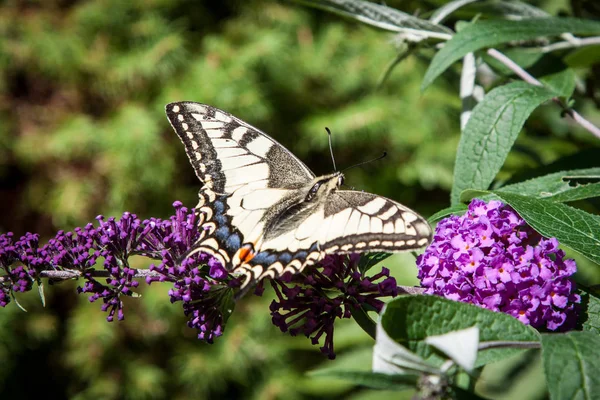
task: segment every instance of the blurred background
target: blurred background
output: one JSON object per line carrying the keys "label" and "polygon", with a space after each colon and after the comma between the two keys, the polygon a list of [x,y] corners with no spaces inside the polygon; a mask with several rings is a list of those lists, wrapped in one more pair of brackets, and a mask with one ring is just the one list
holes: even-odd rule
{"label": "blurred background", "polygon": [[[181,145],[165,118],[164,104],[189,99],[219,107],[264,130],[290,149],[318,174],[332,171],[324,126],[331,128],[337,165],[344,167],[389,152],[386,159],[347,172],[348,185],[396,199],[426,216],[448,205],[454,159],[460,131],[457,71],[449,71],[423,94],[418,89],[433,50],[406,59],[378,90],[378,83],[398,52],[390,35],[317,10],[277,1],[115,0],[7,0],[0,2],[0,232],[39,232],[44,241],[60,229],[69,230],[92,221],[96,215],[117,216],[128,210],[142,218],[170,216],[175,199],[193,208],[199,186]],[[305,372],[318,367],[354,366],[369,369],[372,341],[351,320],[336,325],[337,361],[329,362],[305,337],[288,337],[271,324],[268,308],[272,294],[239,303],[224,334],[213,346],[200,342],[186,325],[180,304],[169,304],[166,285],[145,286],[142,299],[125,299],[125,322],[107,323],[99,305],[75,294],[76,281],[46,287],[47,306],[44,310],[35,290],[18,298],[27,315],[12,303],[0,312],[0,398],[33,398],[41,395],[59,399],[183,399],[238,398],[242,399],[385,398],[388,394],[356,388],[347,383],[307,377]],[[506,179],[515,171],[544,164],[588,146],[592,137],[562,120],[556,108],[542,107],[533,114],[499,178]],[[530,390],[532,399],[543,396],[543,377],[535,372],[520,389],[508,388],[488,377],[489,392],[510,399],[510,390]],[[416,284],[414,258],[408,254],[385,261],[402,285]],[[445,3],[441,0],[385,1],[387,5],[410,13],[425,12]],[[530,2],[555,15],[571,9],[567,0]],[[594,110],[593,101],[581,100],[581,110]],[[133,261],[140,268],[148,267],[146,259]],[[394,393],[396,399],[411,395]]]}

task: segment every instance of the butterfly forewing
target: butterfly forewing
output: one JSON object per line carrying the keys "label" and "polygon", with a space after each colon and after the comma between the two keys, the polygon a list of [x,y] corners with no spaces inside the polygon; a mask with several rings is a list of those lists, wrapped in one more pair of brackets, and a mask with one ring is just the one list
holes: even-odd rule
{"label": "butterfly forewing", "polygon": [[190,102],[181,102],[168,104],[166,108],[167,115],[173,127],[185,146],[186,152],[198,178],[216,193],[231,194],[238,190],[250,187],[254,189],[263,188],[288,188],[303,184],[313,178],[314,174],[290,152],[266,134],[226,112],[207,105]]}

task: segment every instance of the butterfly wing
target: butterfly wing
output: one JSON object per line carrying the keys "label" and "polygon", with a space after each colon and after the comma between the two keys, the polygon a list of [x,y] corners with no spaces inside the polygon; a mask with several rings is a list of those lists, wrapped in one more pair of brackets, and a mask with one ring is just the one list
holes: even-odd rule
{"label": "butterfly wing", "polygon": [[263,188],[292,188],[310,181],[314,176],[310,169],[290,152],[265,133],[226,112],[207,105],[191,102],[178,102],[166,105],[166,112],[171,124],[184,145],[186,152],[198,178],[210,189],[216,193],[230,195],[241,189],[246,192],[249,187],[256,189]]}
{"label": "butterfly wing", "polygon": [[[430,240],[431,231],[425,219],[398,203],[372,194],[353,191],[334,191],[308,213],[294,215],[293,207],[285,210],[297,218],[286,218],[289,222],[276,227],[271,223],[277,214],[276,209],[289,200],[293,205],[297,196],[305,196],[299,189],[306,186],[314,178],[314,174],[290,152],[266,134],[226,112],[207,105],[190,102],[179,102],[167,105],[168,118],[184,145],[189,159],[198,177],[204,184],[199,193],[199,210],[203,232],[202,236],[194,245],[188,255],[198,251],[204,251],[216,257],[229,269],[246,275],[241,294],[254,282],[268,276],[277,277],[286,272],[297,273],[318,261],[327,254],[378,251],[399,251],[420,248]],[[251,258],[245,247],[250,242],[252,249]]]}
{"label": "butterfly wing", "polygon": [[335,191],[329,197],[324,209],[324,218],[319,239],[319,247],[325,254],[338,253],[371,252],[397,252],[417,249],[424,246],[430,242],[432,234],[431,228],[425,219],[410,209],[392,200],[369,193],[354,191]]}
{"label": "butterfly wing", "polygon": [[294,155],[265,133],[226,112],[210,106],[192,102],[179,102],[166,105],[166,112],[171,124],[184,145],[188,157],[197,176],[204,185],[200,191],[198,208],[204,230],[203,235],[192,248],[189,255],[199,251],[204,251],[218,258],[225,267],[236,268],[232,263],[235,254],[244,243],[258,241],[263,233],[260,224],[271,206],[314,178],[314,174]]}
{"label": "butterfly wing", "polygon": [[424,218],[408,208],[392,200],[372,194],[358,191],[333,191],[323,202],[317,210],[295,227],[263,243],[263,250],[249,262],[241,266],[250,281],[256,281],[268,277],[275,278],[287,272],[298,273],[308,266],[313,265],[328,254],[344,254],[364,252],[397,252],[418,249],[429,243],[432,234],[430,226]]}

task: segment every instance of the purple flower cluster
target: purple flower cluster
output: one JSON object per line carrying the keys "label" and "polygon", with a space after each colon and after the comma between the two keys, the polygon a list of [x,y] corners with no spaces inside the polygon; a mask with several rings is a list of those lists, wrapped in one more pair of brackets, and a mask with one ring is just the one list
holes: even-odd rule
{"label": "purple flower cluster", "polygon": [[169,281],[174,282],[174,287],[169,292],[172,303],[182,300],[185,315],[190,317],[187,325],[199,331],[198,338],[212,343],[213,339],[221,335],[227,318],[233,309],[233,288],[239,285],[238,281],[232,278],[217,259],[205,253],[196,253],[190,256],[186,257],[193,244],[201,237],[201,233],[198,222],[198,217],[194,211],[188,212],[187,208],[183,207],[181,202],[174,202],[176,214],[166,221],[151,220],[151,224],[155,227],[145,239],[144,243],[146,251],[150,250],[159,251],[162,258],[161,262],[158,266],[152,265],[149,270],[157,272],[159,276],[150,276],[146,278],[148,284],[157,281]]}
{"label": "purple flower cluster", "polygon": [[0,235],[0,276],[3,280],[0,284],[0,307],[5,307],[11,300],[11,294],[15,292],[25,292],[32,289],[35,272],[34,268],[31,269],[31,275],[23,265],[13,265],[16,263],[28,263],[36,267],[39,265],[35,256],[38,246],[38,236],[30,233],[22,237],[18,241],[14,242],[13,235],[10,231],[9,233]]}
{"label": "purple flower cluster", "polygon": [[[28,233],[15,243],[12,232],[0,235],[0,306],[5,307],[11,299],[12,293],[30,290],[34,280],[41,276],[54,276],[50,272],[74,278],[80,276],[84,278],[85,284],[77,289],[79,293],[87,293],[91,302],[102,299],[103,303],[102,310],[108,312],[107,321],[124,318],[121,295],[132,295],[139,282],[133,278],[139,277],[137,271],[129,266],[128,259],[131,255],[141,255],[162,261],[157,267],[152,266],[150,275],[146,274],[147,282],[158,281],[172,281],[175,287],[170,291],[171,302],[182,301],[185,315],[190,316],[189,326],[199,330],[199,338],[209,341],[222,333],[225,318],[223,314],[223,300],[239,282],[229,275],[216,259],[206,254],[196,254],[190,257],[184,257],[200,236],[197,222],[198,217],[193,210],[189,212],[180,202],[175,202],[176,215],[167,220],[153,219],[141,221],[133,214],[125,212],[120,219],[97,217],[99,226],[95,227],[91,223],[72,232],[59,231],[46,245],[39,247],[39,236]],[[103,260],[103,269],[98,271],[95,267],[98,260]],[[228,314],[233,307],[229,301],[227,308]]]}
{"label": "purple flower cluster", "polygon": [[[190,253],[194,245],[205,233],[200,223],[200,215],[184,207],[181,202],[174,202],[175,215],[165,220],[154,218],[142,221],[133,214],[125,212],[120,219],[97,217],[97,224],[88,224],[71,232],[61,231],[45,245],[40,247],[38,235],[27,234],[15,243],[12,233],[0,235],[0,306],[7,305],[14,293],[30,290],[34,281],[43,277],[54,279],[83,278],[85,283],[77,292],[88,294],[91,302],[102,300],[102,309],[108,313],[107,321],[124,319],[122,295],[133,295],[139,283],[136,278],[145,277],[148,284],[155,282],[170,282],[173,286],[169,293],[171,302],[181,302],[190,327],[198,330],[198,338],[210,342],[222,334],[225,324],[235,305],[234,292],[240,285],[240,279],[233,277],[216,258],[204,253]],[[335,357],[333,346],[334,321],[339,318],[349,318],[353,308],[362,307],[368,310],[380,311],[384,303],[380,298],[384,296],[397,296],[398,290],[395,279],[389,276],[389,270],[383,268],[380,273],[370,277],[359,271],[359,255],[346,256],[329,256],[307,274],[291,276],[271,281],[278,298],[270,305],[273,323],[283,331],[294,335],[303,334],[312,339],[313,344],[324,343],[320,349],[331,358]],[[128,260],[131,255],[141,255],[158,261],[148,270],[137,270],[129,267]],[[263,287],[261,282],[255,290],[255,294],[262,295]]]}
{"label": "purple flower cluster", "polygon": [[337,318],[350,318],[352,309],[360,306],[380,312],[384,304],[380,297],[397,296],[398,288],[395,279],[389,276],[389,270],[385,268],[378,274],[371,277],[364,276],[358,269],[359,254],[354,254],[349,256],[333,255],[327,257],[317,265],[310,268],[310,274],[294,276],[296,284],[285,283],[291,279],[280,278],[271,282],[277,296],[270,306],[273,324],[280,328],[282,332],[288,332],[293,336],[300,334],[310,337],[313,344],[317,344],[324,335],[324,343],[320,350],[331,359],[335,358],[333,344],[334,322]]}
{"label": "purple flower cluster", "polygon": [[439,295],[454,300],[471,303],[495,311],[503,312],[537,328],[545,327],[550,330],[566,329],[574,326],[580,296],[575,293],[575,286],[570,278],[576,271],[576,265],[573,259],[565,259],[565,253],[558,248],[558,242],[555,238],[545,239],[536,232],[510,207],[498,201],[484,202],[474,198],[464,216],[451,216],[438,223],[432,243],[417,260],[421,285],[427,289],[426,293]]}

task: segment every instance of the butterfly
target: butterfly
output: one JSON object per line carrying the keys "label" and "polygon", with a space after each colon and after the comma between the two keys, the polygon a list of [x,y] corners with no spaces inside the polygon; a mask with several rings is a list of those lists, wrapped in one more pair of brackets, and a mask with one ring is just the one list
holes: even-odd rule
{"label": "butterfly", "polygon": [[374,194],[351,190],[340,190],[345,178],[341,171],[318,177],[292,153],[268,135],[247,123],[226,112],[211,106],[192,102],[177,102],[166,105],[166,112],[172,126],[184,145],[188,157],[198,178],[202,183],[197,208],[202,234],[186,256],[203,251],[218,259],[229,271],[243,275],[242,293],[262,278],[276,278],[288,272],[295,274],[316,263],[328,254],[345,254],[365,252],[395,252],[417,249],[429,243],[432,235],[431,228],[425,219],[410,209],[394,201]]}

